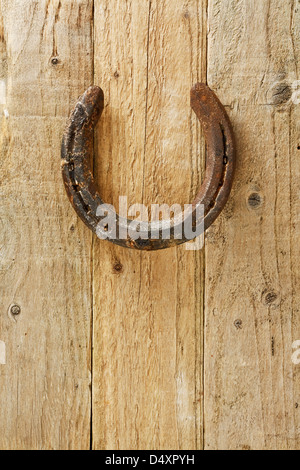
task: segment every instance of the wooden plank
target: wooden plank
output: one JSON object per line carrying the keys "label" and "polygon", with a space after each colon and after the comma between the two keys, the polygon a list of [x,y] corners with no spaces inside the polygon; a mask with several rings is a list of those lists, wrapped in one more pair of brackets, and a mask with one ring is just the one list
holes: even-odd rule
{"label": "wooden plank", "polygon": [[[140,253],[119,248],[108,243],[94,240],[94,345],[93,368],[93,448],[98,449],[194,449],[202,447],[202,339],[203,252],[186,251],[184,247],[159,253]],[[95,83],[104,89],[106,106],[98,132],[98,155],[95,166],[103,198],[118,208],[118,195],[127,195],[129,205],[136,203],[190,203],[202,178],[203,146],[198,125],[189,105],[189,93],[191,85],[205,77],[206,49],[206,1],[192,0],[179,0],[175,2],[145,1],[95,0]]]}
{"label": "wooden plank", "polygon": [[[1,64],[0,79],[1,93],[0,234],[0,338],[6,346],[6,364],[0,364],[0,449],[88,449],[90,444],[91,376],[90,370],[91,354],[91,235],[78,220],[65,195],[60,172],[60,143],[67,116],[77,97],[92,82],[92,36],[93,2],[88,0],[65,1],[53,0],[1,0]],[[19,316],[12,316],[10,307],[17,303],[21,309]]]}
{"label": "wooden plank", "polygon": [[299,257],[299,179],[300,175],[299,152],[299,106],[291,100],[293,83],[299,78],[300,44],[299,26],[300,14],[297,2],[284,0],[250,2],[246,0],[221,2],[217,0],[209,0],[208,76],[210,86],[217,91],[221,99],[227,106],[236,131],[238,154],[238,166],[233,195],[222,217],[208,233],[206,251],[205,356],[205,449],[300,449],[300,383],[299,379],[300,367],[292,362],[292,343],[300,338],[299,301],[300,284]]}

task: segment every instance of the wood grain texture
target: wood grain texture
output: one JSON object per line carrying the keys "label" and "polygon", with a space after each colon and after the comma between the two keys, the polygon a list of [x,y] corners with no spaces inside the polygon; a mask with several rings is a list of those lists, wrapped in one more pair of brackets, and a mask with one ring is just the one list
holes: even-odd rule
{"label": "wood grain texture", "polygon": [[299,181],[300,173],[299,146],[300,138],[299,125],[300,109],[292,100],[292,84],[299,79],[300,41],[299,31],[300,17],[299,2],[287,0],[261,1],[209,0],[208,73],[209,85],[217,91],[223,103],[227,105],[237,134],[238,166],[233,195],[223,215],[208,234],[206,253],[205,348],[205,449],[300,449],[300,367],[292,363],[292,343],[300,338],[299,298]]}
{"label": "wood grain texture", "polygon": [[[0,82],[1,86],[0,187],[0,338],[6,345],[6,364],[0,366],[0,449],[88,449],[90,444],[91,374],[91,235],[77,219],[65,195],[60,172],[60,143],[67,116],[77,97],[92,82],[92,38],[93,2],[86,0],[67,1],[49,0],[30,1],[1,0],[0,44],[1,52]],[[10,307],[15,304],[21,307],[20,316],[11,316]]]}
{"label": "wood grain texture", "polygon": [[[94,344],[93,369],[93,449],[194,449],[202,447],[202,337],[203,253],[188,251],[183,247],[159,253],[139,253],[94,240]],[[106,202],[114,204],[118,210],[118,195],[128,195],[128,203],[190,203],[200,183],[203,158],[203,145],[198,124],[190,109],[189,96],[191,85],[205,77],[206,49],[206,2],[197,0],[164,2],[153,0],[133,0],[129,1],[95,0],[95,83],[103,88],[105,95],[105,108],[97,136],[98,155],[95,161],[95,168],[102,194]]]}

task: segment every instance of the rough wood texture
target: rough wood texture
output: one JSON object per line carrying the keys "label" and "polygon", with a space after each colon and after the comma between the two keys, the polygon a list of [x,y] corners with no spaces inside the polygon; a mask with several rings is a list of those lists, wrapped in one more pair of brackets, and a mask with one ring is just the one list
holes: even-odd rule
{"label": "rough wood texture", "polygon": [[[194,449],[202,447],[202,374],[201,370],[202,340],[202,309],[203,253],[188,251],[183,247],[160,253],[141,253],[128,251],[97,240],[94,245],[94,296],[93,445],[95,449]],[[95,83],[104,89],[106,106],[99,129],[95,167],[103,197],[118,208],[118,195],[127,195],[129,203],[191,203],[201,179],[201,160],[203,155],[199,126],[190,108],[189,93],[192,85],[205,77],[206,47],[206,2],[197,0],[169,2],[151,1],[95,0]]]}
{"label": "rough wood texture", "polygon": [[[92,79],[92,0],[69,1],[47,0],[31,1],[1,0],[0,45],[1,50],[0,75],[1,84],[0,189],[0,338],[6,345],[6,364],[0,366],[0,449],[88,449],[90,442],[90,371],[91,349],[90,335],[91,315],[91,235],[77,219],[65,195],[60,172],[60,145],[62,132],[71,108],[81,91],[89,85]],[[21,307],[20,315],[13,317],[9,309],[15,303]]]}
{"label": "rough wood texture", "polygon": [[223,103],[228,105],[237,135],[238,167],[233,196],[223,216],[210,231],[207,240],[206,262],[205,343],[205,449],[300,449],[300,367],[292,363],[292,343],[300,338],[299,301],[299,237],[300,221],[299,184],[300,170],[299,135],[300,109],[291,101],[292,85],[299,78],[300,44],[299,26],[300,22],[299,2],[287,0],[263,1],[209,0],[208,75],[209,85],[218,92]]}

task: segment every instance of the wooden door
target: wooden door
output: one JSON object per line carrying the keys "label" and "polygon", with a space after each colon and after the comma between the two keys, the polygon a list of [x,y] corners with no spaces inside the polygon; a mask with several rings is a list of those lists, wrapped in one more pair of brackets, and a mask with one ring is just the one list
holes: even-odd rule
{"label": "wooden door", "polygon": [[[300,77],[300,8],[294,0],[169,0],[0,0],[0,104],[1,120],[0,149],[0,449],[149,449],[153,450],[238,449],[300,449],[300,362],[299,277]],[[65,122],[79,95],[93,82],[104,89],[105,109],[96,133],[94,169],[104,200],[117,206],[119,195],[127,195],[129,203],[190,203],[198,189],[205,169],[205,146],[199,124],[190,107],[189,90],[196,81],[208,82],[226,107],[235,129],[238,154],[237,171],[231,198],[217,222],[207,231],[204,249],[191,252],[184,246],[154,254],[122,249],[94,237],[75,214],[66,197],[61,178],[60,147]]]}

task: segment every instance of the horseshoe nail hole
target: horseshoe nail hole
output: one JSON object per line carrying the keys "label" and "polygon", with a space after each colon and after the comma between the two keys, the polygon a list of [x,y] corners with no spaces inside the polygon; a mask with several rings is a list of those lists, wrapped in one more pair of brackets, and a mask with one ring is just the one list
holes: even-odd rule
{"label": "horseshoe nail hole", "polygon": [[[212,201],[209,205],[208,209],[210,210],[214,208],[215,204],[215,201]],[[222,186],[223,186],[223,182],[222,184],[219,185]]]}
{"label": "horseshoe nail hole", "polygon": [[120,76],[120,75],[118,71],[115,71],[114,76],[117,80]]}
{"label": "horseshoe nail hole", "polygon": [[105,229],[103,230],[107,232],[108,230],[108,225],[109,224],[105,225],[103,229]]}
{"label": "horseshoe nail hole", "polygon": [[248,204],[251,209],[256,209],[261,206],[262,202],[262,198],[260,194],[256,192],[255,192],[251,194],[248,199]]}
{"label": "horseshoe nail hole", "polygon": [[91,212],[91,207],[87,204],[85,202],[80,192],[80,186],[76,184],[73,184],[74,191],[75,191],[79,201],[80,201],[80,203],[84,212],[88,214],[92,213]]}

